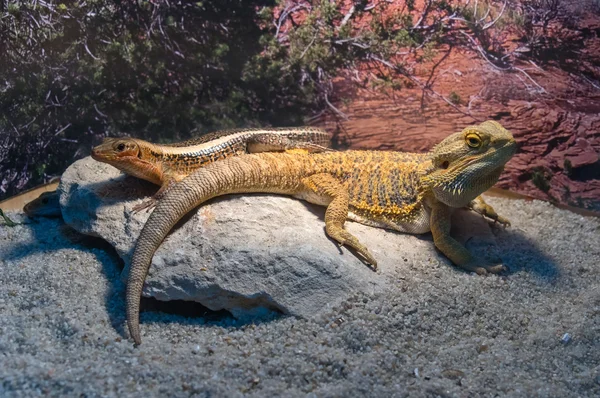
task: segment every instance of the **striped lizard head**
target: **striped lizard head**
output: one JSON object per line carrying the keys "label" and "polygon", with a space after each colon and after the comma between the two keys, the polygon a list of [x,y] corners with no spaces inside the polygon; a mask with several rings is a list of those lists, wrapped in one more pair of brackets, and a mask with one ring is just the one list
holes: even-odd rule
{"label": "striped lizard head", "polygon": [[161,173],[157,166],[157,156],[153,154],[154,145],[145,141],[137,139],[124,137],[126,138],[105,138],[103,142],[92,149],[91,157],[95,160],[109,164],[126,173],[149,181],[156,184],[161,184]]}
{"label": "striped lizard head", "polygon": [[463,207],[476,197],[494,185],[497,181],[506,164],[514,154],[516,150],[516,143],[511,133],[495,121],[487,121],[478,125],[470,126],[460,132],[452,134],[434,147],[430,154],[431,166],[426,175],[421,178],[425,187],[432,190],[437,199],[452,207]]}
{"label": "striped lizard head", "polygon": [[93,148],[91,155],[93,159],[109,163],[110,162],[129,157],[139,157],[141,153],[141,149],[138,140],[130,138],[105,138],[101,144]]}
{"label": "striped lizard head", "polygon": [[59,201],[60,194],[56,191],[50,191],[48,192],[44,192],[37,198],[25,205],[23,209],[26,214],[30,217],[62,217]]}

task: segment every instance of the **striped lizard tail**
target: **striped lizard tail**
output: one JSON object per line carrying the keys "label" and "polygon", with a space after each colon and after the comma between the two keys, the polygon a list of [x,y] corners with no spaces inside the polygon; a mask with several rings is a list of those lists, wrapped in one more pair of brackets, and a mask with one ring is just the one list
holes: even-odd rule
{"label": "striped lizard tail", "polygon": [[198,170],[167,191],[150,216],[143,228],[137,241],[128,278],[126,297],[126,308],[128,328],[136,345],[141,344],[139,321],[140,302],[143,285],[155,252],[166,236],[176,223],[190,211],[209,199],[226,194],[248,192],[261,192],[287,194],[294,194],[302,187],[301,178],[311,174],[309,164],[309,155],[278,153],[262,153],[235,157],[216,162]]}

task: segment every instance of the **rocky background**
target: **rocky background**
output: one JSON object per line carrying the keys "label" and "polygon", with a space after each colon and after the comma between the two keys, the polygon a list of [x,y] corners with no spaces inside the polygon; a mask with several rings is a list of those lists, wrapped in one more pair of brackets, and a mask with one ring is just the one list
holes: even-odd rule
{"label": "rocky background", "polygon": [[[547,36],[537,40],[559,40],[551,59],[543,63],[524,58],[532,53],[531,47],[512,36],[504,37],[503,45],[508,53],[523,53],[523,58],[517,61],[518,68],[526,72],[501,70],[480,57],[466,57],[464,53],[450,51],[442,53],[433,62],[439,72],[427,91],[417,87],[405,86],[398,90],[389,89],[383,93],[378,89],[367,88],[355,89],[351,79],[337,80],[336,92],[340,93],[339,109],[346,115],[335,115],[319,119],[318,123],[334,132],[338,143],[343,147],[424,152],[451,132],[458,131],[468,125],[488,119],[498,120],[513,133],[519,144],[519,150],[496,186],[547,201],[592,209],[600,211],[600,72],[600,17],[592,13],[577,18],[577,24],[557,23],[547,29]],[[425,80],[433,74],[430,68],[417,69],[417,76]],[[450,105],[433,93],[442,93],[454,103]]]}
{"label": "rocky background", "polygon": [[0,200],[60,176],[71,163],[86,156],[105,136],[132,136],[155,142],[179,142],[205,132],[235,127],[285,126],[313,124],[328,128],[341,148],[374,148],[388,150],[425,151],[448,134],[485,119],[497,119],[514,133],[521,146],[498,186],[548,201],[599,210],[600,206],[599,120],[600,114],[600,3],[596,0],[393,0],[342,0],[338,1],[280,0],[227,1],[217,2],[68,2],[60,3],[7,1],[0,6],[0,111]]}

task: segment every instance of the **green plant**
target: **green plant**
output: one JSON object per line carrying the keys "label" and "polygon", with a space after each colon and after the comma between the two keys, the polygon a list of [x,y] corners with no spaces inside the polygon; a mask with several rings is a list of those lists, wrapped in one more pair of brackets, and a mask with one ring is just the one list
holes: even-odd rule
{"label": "green plant", "polygon": [[551,175],[546,172],[543,168],[537,168],[532,171],[531,178],[534,185],[543,192],[548,193],[551,187],[550,183]]}
{"label": "green plant", "polygon": [[461,97],[454,91],[453,91],[449,94],[448,98],[453,104],[457,105],[461,104]]}
{"label": "green plant", "polygon": [[91,146],[105,135],[132,135],[159,142],[190,138],[193,130],[202,132],[222,128],[268,124],[300,124],[304,115],[319,107],[315,89],[302,82],[302,70],[286,67],[287,49],[265,56],[263,40],[272,36],[271,29],[255,12],[259,8],[271,13],[276,2],[269,0],[253,0],[245,2],[226,1],[193,3],[94,1],[33,2],[9,1],[5,11],[0,13],[0,116],[0,198],[61,173],[71,161],[88,153]]}
{"label": "green plant", "polygon": [[565,158],[563,163],[563,167],[566,175],[568,176],[572,175],[573,168],[572,165],[571,161],[567,158]]}

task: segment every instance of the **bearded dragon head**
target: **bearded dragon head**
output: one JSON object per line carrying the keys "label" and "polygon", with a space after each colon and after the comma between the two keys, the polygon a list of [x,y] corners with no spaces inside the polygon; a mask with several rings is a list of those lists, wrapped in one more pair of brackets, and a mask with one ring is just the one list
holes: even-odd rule
{"label": "bearded dragon head", "polygon": [[487,121],[478,125],[466,127],[463,131],[451,135],[435,146],[430,153],[432,166],[422,178],[423,186],[431,190],[437,199],[451,207],[462,207],[491,187],[496,183],[505,165],[515,153],[517,145],[511,133],[495,121]]}

